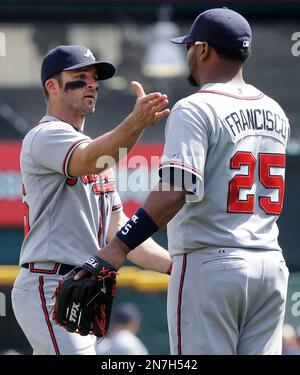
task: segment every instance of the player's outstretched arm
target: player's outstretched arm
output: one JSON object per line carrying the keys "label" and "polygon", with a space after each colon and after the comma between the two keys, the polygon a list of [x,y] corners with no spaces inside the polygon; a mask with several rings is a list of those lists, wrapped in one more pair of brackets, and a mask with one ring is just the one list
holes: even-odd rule
{"label": "player's outstretched arm", "polygon": [[169,114],[170,110],[165,108],[168,103],[167,95],[157,92],[146,95],[141,84],[132,80],[131,85],[135,92],[137,97],[135,105],[132,112],[128,115],[120,125],[110,132],[103,135],[88,143],[84,143],[78,146],[74,151],[69,162],[68,169],[68,174],[75,177],[84,175],[97,174],[107,168],[112,166],[119,161],[119,150],[122,148],[129,152],[141,135],[144,129],[153,125],[161,119]]}
{"label": "player's outstretched arm", "polygon": [[[108,245],[98,251],[96,255],[96,262],[99,263],[99,259],[108,263],[117,270],[122,266],[129,252],[137,248],[148,238],[159,229],[166,225],[184,205],[186,193],[185,191],[175,191],[173,186],[160,183],[159,188],[151,192],[145,202],[142,208],[139,208],[135,214],[118,232]],[[74,278],[79,279],[86,274],[83,269]]]}

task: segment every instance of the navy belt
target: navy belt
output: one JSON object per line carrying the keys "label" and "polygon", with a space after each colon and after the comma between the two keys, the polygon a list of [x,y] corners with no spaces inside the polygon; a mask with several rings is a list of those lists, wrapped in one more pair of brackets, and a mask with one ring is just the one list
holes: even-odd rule
{"label": "navy belt", "polygon": [[28,269],[33,273],[52,274],[58,274],[62,276],[63,276],[72,270],[75,266],[71,265],[63,264],[59,263],[55,263],[53,269],[43,269],[35,267],[35,263],[31,262],[32,263],[25,263],[20,267]]}

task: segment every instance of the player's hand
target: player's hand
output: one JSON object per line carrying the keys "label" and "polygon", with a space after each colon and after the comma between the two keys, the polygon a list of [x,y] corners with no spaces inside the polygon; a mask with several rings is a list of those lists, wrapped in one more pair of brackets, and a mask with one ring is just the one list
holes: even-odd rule
{"label": "player's hand", "polygon": [[[89,258],[82,266],[81,275],[80,280],[74,280],[74,275],[77,271],[77,267],[75,268],[60,281],[54,293],[55,302],[52,311],[52,317],[55,322],[71,332],[76,332],[84,336],[91,334],[101,337],[105,335],[108,329],[111,315],[113,300],[115,296],[117,271],[114,268],[97,256]],[[87,271],[87,277],[83,277],[82,270]],[[94,275],[94,281],[88,274]]]}
{"label": "player's hand", "polygon": [[104,265],[117,271],[123,264],[126,258],[127,253],[129,252],[129,248],[121,241],[115,236],[107,245],[98,251],[96,255],[85,262],[81,267],[80,271],[75,274],[74,280],[78,280],[84,277],[97,277],[98,268],[97,267],[101,266],[100,269]]}
{"label": "player's hand", "polygon": [[165,108],[169,102],[167,95],[157,92],[151,93],[146,95],[142,86],[139,82],[135,81],[131,81],[131,86],[135,92],[137,97],[136,103],[134,108],[130,116],[132,121],[134,121],[135,125],[139,127],[144,128],[152,126],[162,118],[166,116],[170,113],[170,110]]}
{"label": "player's hand", "polygon": [[[88,272],[88,271],[81,269],[83,270],[81,270],[77,273],[76,274],[74,278],[74,280],[79,280],[84,277],[87,277],[89,273]],[[90,273],[90,274],[91,277],[89,278],[96,279],[96,276],[95,276]]]}

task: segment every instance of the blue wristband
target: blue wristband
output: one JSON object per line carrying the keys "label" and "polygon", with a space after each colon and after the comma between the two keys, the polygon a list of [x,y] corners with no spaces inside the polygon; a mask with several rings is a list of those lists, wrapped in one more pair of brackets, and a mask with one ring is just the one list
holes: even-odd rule
{"label": "blue wristband", "polygon": [[159,229],[150,216],[140,207],[136,212],[131,218],[116,234],[117,237],[128,246],[131,251],[142,243],[154,233],[159,230]]}

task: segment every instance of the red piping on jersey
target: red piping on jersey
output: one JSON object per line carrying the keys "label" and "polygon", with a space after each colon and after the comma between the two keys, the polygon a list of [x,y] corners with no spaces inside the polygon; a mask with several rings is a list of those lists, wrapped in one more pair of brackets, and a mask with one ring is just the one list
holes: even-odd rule
{"label": "red piping on jersey", "polygon": [[245,100],[256,100],[261,99],[264,95],[264,93],[260,92],[260,94],[255,96],[240,96],[224,92],[213,90],[200,90],[196,93],[208,93],[220,95],[227,96],[238,99]]}
{"label": "red piping on jersey", "polygon": [[160,167],[165,166],[180,166],[185,167],[192,170],[194,172],[200,175],[201,176],[202,176],[201,171],[191,166],[181,162],[169,161],[167,162],[162,162],[160,165]]}
{"label": "red piping on jersey", "polygon": [[112,211],[115,211],[123,207],[123,204],[121,203],[117,205],[112,207]]}
{"label": "red piping on jersey", "polygon": [[59,266],[59,263],[55,263],[53,270],[49,270],[43,269],[34,268],[34,263],[32,262],[30,263],[29,264],[29,268],[30,272],[35,273],[52,274],[56,274],[58,270]]}
{"label": "red piping on jersey", "polygon": [[60,355],[59,349],[57,343],[54,333],[53,328],[51,324],[48,311],[46,305],[46,301],[43,288],[44,282],[43,276],[40,276],[39,279],[39,291],[42,304],[42,307],[44,314],[47,326],[50,334],[51,340],[53,344],[55,351],[56,355]]}
{"label": "red piping on jersey", "polygon": [[103,229],[103,221],[102,212],[100,209],[99,213],[100,217],[99,218],[99,222],[98,237],[98,242],[100,242],[101,237]]}
{"label": "red piping on jersey", "polygon": [[178,355],[182,355],[181,340],[181,313],[182,297],[182,293],[184,281],[185,274],[186,268],[186,264],[187,254],[184,254],[183,257],[182,269],[181,273],[179,289],[178,296],[177,316],[177,324],[178,348]]}
{"label": "red piping on jersey", "polygon": [[68,151],[67,152],[63,162],[62,169],[63,174],[67,177],[65,172],[65,168],[68,157],[75,146],[84,141],[86,141],[89,139],[81,139],[72,144]]}

